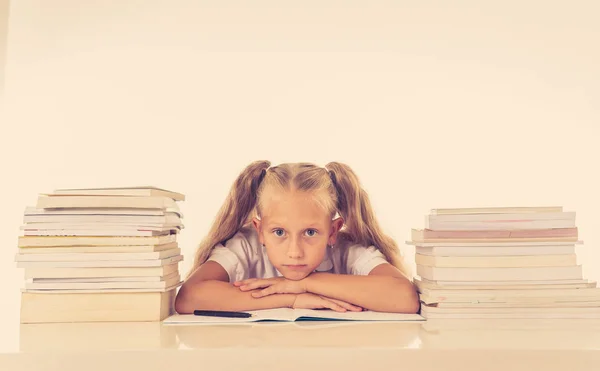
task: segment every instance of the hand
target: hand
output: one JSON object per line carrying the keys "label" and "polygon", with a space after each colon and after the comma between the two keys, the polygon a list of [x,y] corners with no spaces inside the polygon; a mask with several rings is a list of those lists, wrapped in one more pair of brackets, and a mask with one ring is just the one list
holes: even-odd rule
{"label": "hand", "polygon": [[303,293],[297,295],[295,300],[291,308],[298,309],[330,309],[338,312],[342,312],[351,311],[358,312],[362,311],[362,308],[348,303],[340,300],[325,297],[310,293]]}
{"label": "hand", "polygon": [[263,289],[250,294],[254,297],[258,298],[274,294],[302,294],[307,292],[305,280],[296,280],[298,281],[291,280],[281,277],[274,277],[276,278],[260,279],[256,278],[235,282],[233,285],[239,287],[241,291],[250,291],[259,289]]}

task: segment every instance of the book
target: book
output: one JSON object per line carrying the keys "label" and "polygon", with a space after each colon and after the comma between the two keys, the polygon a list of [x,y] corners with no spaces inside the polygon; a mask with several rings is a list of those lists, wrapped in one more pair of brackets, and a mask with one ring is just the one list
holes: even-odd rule
{"label": "book", "polygon": [[133,187],[119,187],[97,188],[60,189],[57,189],[53,191],[52,195],[79,195],[90,196],[88,195],[97,196],[156,196],[172,198],[177,201],[185,201],[185,195],[180,193],[171,191],[156,187],[150,186],[137,186]]}
{"label": "book", "polygon": [[41,261],[35,261],[31,260],[27,261],[17,261],[17,267],[20,268],[97,268],[110,267],[114,268],[121,267],[127,268],[136,267],[156,267],[169,265],[183,261],[183,256],[179,253],[178,255],[162,258],[149,259],[115,260],[67,260],[57,261],[53,260]]}
{"label": "book", "polygon": [[574,211],[564,211],[562,206],[539,207],[516,206],[502,207],[435,209],[425,217],[425,228],[411,228],[411,240],[406,243],[415,246],[416,276],[414,280],[421,304],[420,314],[426,318],[467,318],[471,319],[502,318],[600,318],[600,292],[596,282],[588,280],[583,275],[583,266],[577,259],[578,246],[584,242],[578,239],[579,232]]}
{"label": "book", "polygon": [[159,321],[172,314],[176,289],[182,284],[178,264],[184,259],[176,239],[183,228],[182,215],[176,202],[183,199],[185,195],[152,187],[135,188],[87,189],[67,189],[50,194],[39,194],[36,206],[26,207],[15,257],[17,268],[23,268],[25,283],[21,290],[21,323],[72,322]]}
{"label": "book", "polygon": [[479,267],[458,268],[448,267],[429,266],[417,265],[417,274],[421,277],[431,280],[462,281],[527,281],[558,279],[583,279],[582,265],[542,267],[503,267],[499,268]]}
{"label": "book", "polygon": [[414,240],[450,239],[515,239],[560,237],[565,238],[571,237],[576,239],[578,235],[578,231],[576,227],[574,228],[561,228],[545,229],[523,230],[450,230],[437,231],[429,229],[419,230],[413,230],[412,235]]}
{"label": "book", "polygon": [[173,208],[170,207],[151,209],[120,207],[81,207],[74,209],[70,208],[60,209],[51,209],[39,208],[32,206],[27,206],[24,213],[24,217],[43,217],[47,220],[59,216],[129,216],[137,217],[142,216],[164,216],[168,214],[174,214],[183,217],[183,215],[179,207]]}
{"label": "book", "polygon": [[49,247],[54,246],[58,247],[75,246],[112,246],[116,245],[135,246],[160,245],[177,242],[177,235],[173,234],[159,236],[70,236],[19,236],[18,241],[18,247],[26,248],[29,247]]}
{"label": "book", "polygon": [[24,274],[24,279],[43,278],[114,278],[120,277],[122,278],[129,277],[160,277],[168,275],[178,271],[178,262],[161,266],[129,267],[116,267],[112,266],[104,267],[59,267],[44,265],[44,264],[32,267],[26,267]]}
{"label": "book", "polygon": [[577,258],[576,254],[551,255],[551,254],[527,256],[526,255],[516,256],[491,256],[483,257],[461,256],[434,256],[416,253],[415,258],[416,264],[425,266],[449,268],[514,268],[537,267],[568,266],[572,266],[577,264]]}
{"label": "book", "polygon": [[163,209],[167,208],[178,209],[178,206],[172,198],[160,196],[139,197],[133,196],[63,196],[39,195],[37,201],[36,208],[50,209],[63,208],[104,208]]}
{"label": "book", "polygon": [[57,247],[52,246],[48,247],[18,247],[18,255],[31,254],[57,254],[72,253],[76,254],[85,253],[144,253],[159,252],[179,247],[178,242],[172,242],[158,245],[129,245],[131,246],[119,245],[93,246],[79,246]]}
{"label": "book", "polygon": [[418,314],[389,313],[383,312],[366,311],[358,312],[338,312],[330,310],[296,309],[287,308],[263,309],[262,310],[248,311],[252,316],[248,318],[234,318],[203,316],[199,316],[192,314],[175,314],[163,320],[163,324],[170,325],[232,324],[268,321],[280,321],[284,322],[307,321],[423,321],[426,319]]}
{"label": "book", "polygon": [[174,306],[175,290],[146,292],[135,290],[116,292],[110,292],[98,290],[93,290],[81,292],[63,292],[59,291],[43,292],[21,292],[20,323],[99,322],[123,322],[160,321],[174,313]]}
{"label": "book", "polygon": [[415,248],[415,254],[437,257],[478,257],[482,258],[507,257],[530,256],[561,255],[572,255],[576,253],[576,248],[575,244],[556,245],[547,245],[543,246],[535,245],[509,245],[505,246],[489,245],[465,246],[461,245],[453,246],[437,246],[434,244],[417,244]]}
{"label": "book", "polygon": [[441,208],[431,209],[430,213],[433,215],[454,215],[477,214],[511,214],[517,213],[521,214],[540,213],[544,212],[547,213],[558,213],[564,211],[562,206],[511,206],[501,207],[495,206],[493,207],[449,208]]}

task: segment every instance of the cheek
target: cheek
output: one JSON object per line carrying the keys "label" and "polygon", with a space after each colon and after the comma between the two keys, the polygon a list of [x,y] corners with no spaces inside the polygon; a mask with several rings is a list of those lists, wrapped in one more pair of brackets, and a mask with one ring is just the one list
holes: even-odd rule
{"label": "cheek", "polygon": [[318,266],[322,261],[326,253],[326,249],[327,249],[326,245],[322,245],[324,246],[311,246],[305,250],[305,257],[308,262],[313,265]]}

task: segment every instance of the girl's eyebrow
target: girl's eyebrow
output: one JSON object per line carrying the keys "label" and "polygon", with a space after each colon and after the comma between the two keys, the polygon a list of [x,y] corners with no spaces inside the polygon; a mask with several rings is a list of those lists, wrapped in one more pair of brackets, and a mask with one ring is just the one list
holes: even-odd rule
{"label": "girl's eyebrow", "polygon": [[[319,227],[321,223],[315,222],[308,224],[305,228],[315,227]],[[282,225],[282,223],[280,223],[277,221],[270,221],[268,224],[269,227],[276,225]]]}

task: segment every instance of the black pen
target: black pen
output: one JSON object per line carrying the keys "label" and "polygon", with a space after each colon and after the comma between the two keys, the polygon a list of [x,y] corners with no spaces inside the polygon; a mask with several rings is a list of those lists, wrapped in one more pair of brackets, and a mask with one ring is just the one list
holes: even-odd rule
{"label": "black pen", "polygon": [[221,317],[236,318],[247,318],[252,317],[252,314],[244,312],[219,311],[201,310],[194,310],[194,315],[203,316]]}

